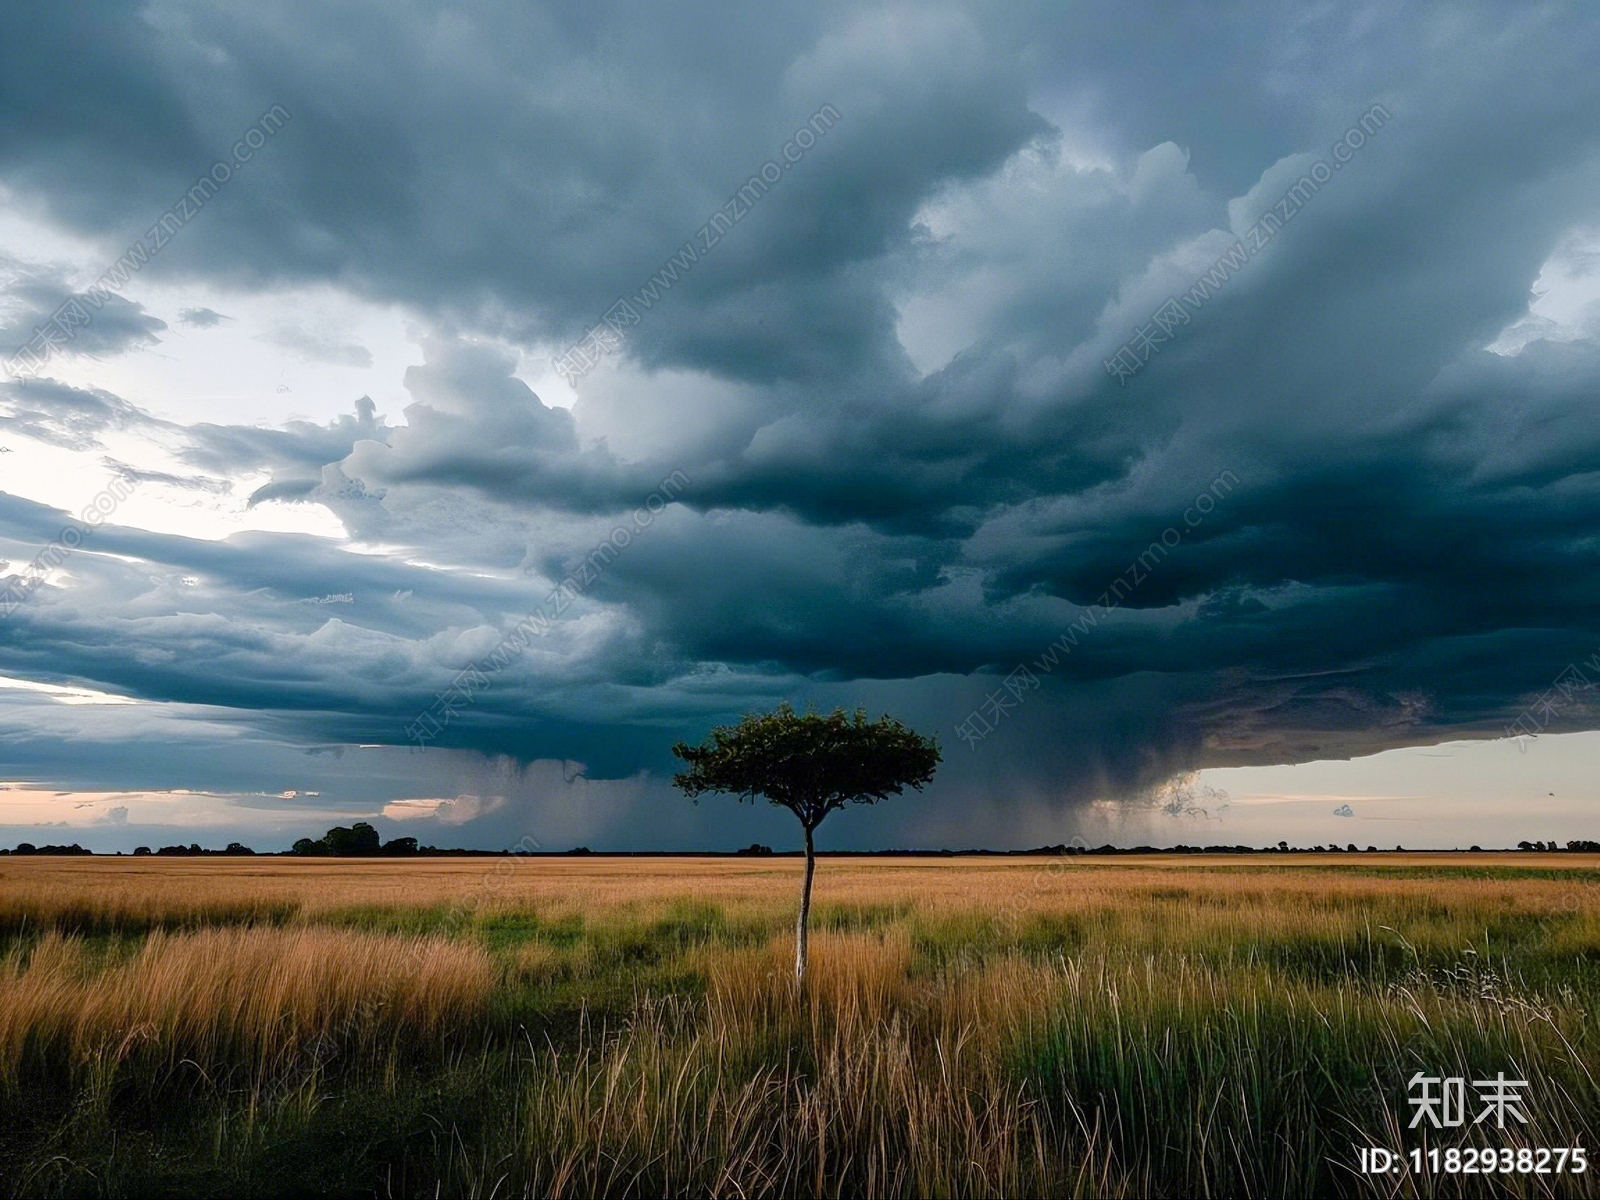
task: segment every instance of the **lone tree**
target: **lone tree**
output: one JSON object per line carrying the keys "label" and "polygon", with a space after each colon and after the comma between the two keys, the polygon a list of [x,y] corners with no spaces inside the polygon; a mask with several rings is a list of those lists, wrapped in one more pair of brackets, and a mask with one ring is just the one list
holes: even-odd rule
{"label": "lone tree", "polygon": [[808,921],[815,864],[813,832],[828,814],[848,804],[871,804],[901,793],[906,786],[919,790],[931,780],[942,757],[936,739],[923,737],[889,715],[869,722],[863,709],[849,715],[840,709],[825,717],[809,712],[801,716],[785,701],[774,713],[747,715],[738,725],[714,728],[708,741],[698,747],[678,742],[672,752],[689,766],[674,777],[675,785],[692,798],[708,792],[730,793],[752,803],[758,795],[793,812],[804,829],[806,860],[801,904],[797,923],[796,978],[802,983],[806,969]]}

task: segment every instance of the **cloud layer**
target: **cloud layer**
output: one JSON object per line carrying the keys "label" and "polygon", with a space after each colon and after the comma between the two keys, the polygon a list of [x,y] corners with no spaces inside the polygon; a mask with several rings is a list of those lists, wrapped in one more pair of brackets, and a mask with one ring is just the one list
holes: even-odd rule
{"label": "cloud layer", "polygon": [[[129,243],[274,103],[294,117],[145,271],[155,292],[119,296],[41,377],[2,385],[0,427],[18,455],[46,445],[190,503],[320,506],[341,521],[347,540],[260,531],[207,540],[116,518],[0,624],[0,672],[223,712],[289,742],[404,743],[407,724],[570,577],[582,594],[456,714],[435,742],[481,763],[582,760],[595,780],[660,779],[670,741],[786,695],[890,707],[941,735],[950,761],[923,817],[865,825],[872,837],[978,835],[1029,805],[1064,814],[1204,765],[1299,761],[1502,731],[1567,668],[1600,650],[1600,319],[1600,100],[1594,24],[1559,6],[1513,16],[1488,6],[1289,16],[1268,6],[1225,29],[1139,10],[704,6],[692,13],[635,6],[171,6],[158,3],[82,20],[48,12],[5,49],[0,193],[15,210],[108,253]],[[311,285],[404,313],[422,353],[393,409],[352,395],[346,415],[245,425],[218,399],[212,421],[173,420],[159,395],[126,396],[87,378],[96,363],[198,347],[233,326],[307,364],[367,368],[375,358],[354,331],[278,314],[251,323],[251,299]],[[545,366],[689,243],[696,253],[573,395]],[[4,335],[17,342],[98,270],[13,248],[5,264]],[[17,572],[72,519],[59,505],[10,487],[0,499],[0,552]],[[1130,378],[1105,367],[1162,306],[1212,280]],[[768,160],[788,164],[713,247],[694,237]],[[779,149],[824,104],[841,118],[793,163]],[[1593,727],[1587,692],[1549,716],[1551,730]],[[667,478],[684,480],[660,515],[641,508]],[[970,713],[997,729],[969,749]],[[1020,663],[1040,686],[1004,689]],[[462,826],[492,832],[492,805]]]}

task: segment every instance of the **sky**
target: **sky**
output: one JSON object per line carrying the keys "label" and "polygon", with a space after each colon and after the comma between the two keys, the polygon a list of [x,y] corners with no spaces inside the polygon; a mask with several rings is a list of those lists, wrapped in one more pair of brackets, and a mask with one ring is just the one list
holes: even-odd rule
{"label": "sky", "polygon": [[240,839],[267,850],[355,819],[435,845],[704,849],[798,842],[788,814],[673,791],[671,744],[779,703],[891,713],[941,740],[945,763],[929,789],[832,818],[823,848],[1322,842],[1446,847],[1600,836],[1600,72],[1600,29],[1581,5],[1250,5],[1177,14],[1162,5],[321,3],[42,8],[0,44],[0,841],[77,842],[99,850]]}

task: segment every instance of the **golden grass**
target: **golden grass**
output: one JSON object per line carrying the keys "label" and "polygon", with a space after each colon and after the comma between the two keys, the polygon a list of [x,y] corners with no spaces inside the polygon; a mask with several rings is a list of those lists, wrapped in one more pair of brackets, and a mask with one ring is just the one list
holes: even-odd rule
{"label": "golden grass", "polygon": [[0,964],[0,1081],[14,1081],[26,1055],[63,1056],[70,1064],[118,1060],[137,1054],[207,1066],[229,1060],[253,1064],[266,1075],[329,1039],[365,1041],[436,1037],[481,1017],[496,977],[487,955],[476,945],[433,939],[409,939],[340,930],[221,929],[176,934],[154,933],[129,956],[97,965],[79,939],[51,933],[30,945],[14,947]]}
{"label": "golden grass", "polygon": [[[1458,989],[1421,975],[1377,993],[1356,980],[1305,986],[1262,971],[1217,971],[1193,962],[1001,959],[954,973],[913,977],[910,945],[892,933],[820,935],[805,992],[793,988],[786,942],[708,956],[709,985],[703,1013],[670,1001],[641,1001],[618,1030],[586,1033],[577,1047],[536,1054],[524,1091],[512,1175],[523,1194],[972,1195],[1359,1194],[1348,1148],[1358,1144],[1407,1145],[1403,1081],[1417,1064],[1474,1078],[1487,1062],[1512,1066],[1533,1078],[1533,1126],[1500,1135],[1508,1145],[1584,1145],[1592,1139],[1599,1093],[1587,1062],[1595,1052],[1583,1010],[1518,998],[1488,971],[1463,979]],[[1502,1180],[1504,1194],[1541,1194],[1542,1181]],[[1594,1194],[1587,1179],[1568,1179],[1556,1194]],[[1491,1145],[1494,1139],[1473,1128],[1462,1140]],[[1461,1180],[1444,1180],[1440,1194],[1456,1194]]]}
{"label": "golden grass", "polygon": [[937,992],[915,987],[907,978],[912,949],[902,935],[825,934],[815,939],[806,990],[797,993],[791,976],[792,948],[781,941],[711,959],[710,984],[703,1014],[676,1002],[641,1003],[619,1032],[586,1037],[576,1049],[538,1054],[520,1113],[519,1170],[524,1194],[573,1196],[625,1193],[744,1195],[835,1194],[845,1178],[859,1195],[1042,1194],[1041,1189],[1094,1195],[1094,1171],[1107,1171],[1104,1155],[1067,1162],[1050,1120],[992,1052],[1001,1042],[965,1022],[953,1027]]}
{"label": "golden grass", "polygon": [[[654,912],[681,900],[767,913],[792,908],[802,869],[799,859],[653,858],[579,858],[370,860],[54,858],[14,857],[0,860],[0,931],[53,926],[138,929],[220,923],[286,923],[370,908],[399,912],[455,908],[477,913],[534,910],[556,917],[621,911]],[[1275,921],[1286,908],[1357,914],[1401,900],[1420,910],[1439,905],[1536,916],[1583,911],[1600,914],[1600,855],[1482,854],[1220,856],[879,858],[824,859],[819,867],[817,903],[864,909],[896,908],[928,915],[981,911],[992,919],[1014,919],[1036,913],[1123,911],[1131,898],[1168,899],[1184,909],[1223,909],[1233,918]],[[1515,872],[1513,877],[1470,877],[1472,873]],[[1439,871],[1458,873],[1441,889]]]}
{"label": "golden grass", "polygon": [[[1589,1146],[1600,1129],[1600,857],[1520,854],[1219,858],[824,860],[819,869],[810,976],[802,992],[789,976],[799,863],[791,860],[593,859],[364,861],[0,859],[0,1094],[0,1190],[9,1167],[28,1191],[273,1191],[308,1187],[306,1171],[330,1161],[323,1190],[476,1195],[1216,1195],[1389,1194],[1351,1172],[1356,1144],[1409,1145],[1404,1083],[1416,1069],[1480,1078],[1497,1070],[1534,1081],[1528,1129],[1464,1131],[1462,1141]],[[210,1115],[203,1148],[157,1123],[163,1155],[135,1164],[103,1149],[117,1129],[171,1106]],[[1505,1194],[1596,1195],[1588,1177],[1497,1180]],[[52,1122],[7,1148],[4,1123],[32,1117],[29,1096],[55,1097]],[[1473,1195],[1472,1181],[1434,1179],[1432,1193]]]}

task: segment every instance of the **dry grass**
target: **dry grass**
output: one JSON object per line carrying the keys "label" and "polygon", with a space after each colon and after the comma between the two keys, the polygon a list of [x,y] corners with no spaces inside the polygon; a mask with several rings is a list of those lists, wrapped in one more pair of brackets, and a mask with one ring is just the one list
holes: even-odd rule
{"label": "dry grass", "polygon": [[481,1018],[496,977],[488,957],[477,945],[329,930],[224,929],[170,935],[157,931],[130,955],[97,962],[80,939],[51,932],[32,944],[15,946],[0,964],[0,1085],[15,1085],[28,1058],[67,1069],[91,1063],[104,1070],[132,1056],[201,1066],[249,1064],[258,1076],[275,1076],[302,1057],[334,1043],[433,1038]]}
{"label": "dry grass", "polygon": [[[1506,1132],[1507,1144],[1590,1145],[1599,1123],[1600,859],[1526,854],[1508,856],[1079,859],[831,860],[820,868],[811,975],[802,994],[788,977],[798,863],[785,860],[580,860],[371,862],[19,860],[0,861],[0,929],[11,930],[0,978],[0,1189],[24,1193],[323,1190],[476,1195],[1383,1195],[1351,1172],[1356,1144],[1409,1145],[1404,1083],[1416,1069],[1480,1078],[1499,1069],[1534,1081],[1533,1126]],[[1587,1177],[1498,1180],[1504,1194],[1594,1195]],[[1480,1194],[1461,1178],[1433,1180],[1432,1194]]]}
{"label": "dry grass", "polygon": [[519,1114],[522,1132],[513,1158],[520,1191],[536,1195],[656,1194],[765,1195],[1003,1195],[1099,1192],[1108,1165],[1091,1157],[1068,1162],[1050,1118],[994,1052],[1005,1039],[986,1036],[944,1003],[947,998],[907,980],[913,952],[906,938],[894,935],[820,935],[813,944],[812,972],[802,995],[791,979],[792,948],[781,942],[713,957],[704,1009],[668,1001],[641,1003],[619,1031],[587,1031],[574,1050],[549,1049],[536,1057]]}
{"label": "dry grass", "polygon": [[[791,912],[802,868],[799,859],[596,858],[366,860],[19,858],[0,860],[0,932],[45,928],[87,932],[130,932],[224,924],[294,924],[361,919],[381,912],[390,923],[533,912],[552,920],[622,912],[642,917],[688,901],[772,920]],[[856,858],[824,861],[819,878],[818,905],[845,913],[913,912],[925,918],[981,913],[993,921],[1026,921],[1031,915],[1071,913],[1090,921],[1125,917],[1132,901],[1166,901],[1169,909],[1273,927],[1288,913],[1310,922],[1359,923],[1378,908],[1426,913],[1435,909],[1539,918],[1581,912],[1600,915],[1600,855],[1442,855],[1146,856],[1138,858]],[[1159,934],[1169,914],[1160,911],[1153,933]]]}

